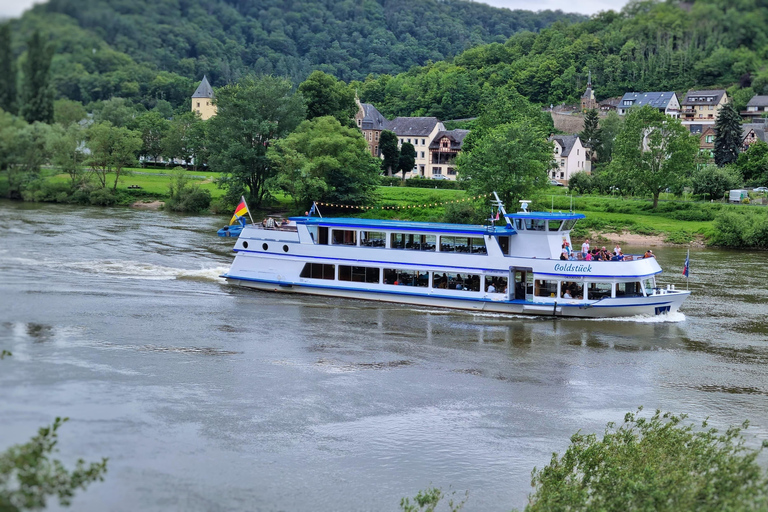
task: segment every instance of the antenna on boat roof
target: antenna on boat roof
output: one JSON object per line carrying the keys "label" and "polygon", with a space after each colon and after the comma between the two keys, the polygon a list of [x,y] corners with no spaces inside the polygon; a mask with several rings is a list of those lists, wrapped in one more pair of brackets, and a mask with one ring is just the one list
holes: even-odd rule
{"label": "antenna on boat roof", "polygon": [[521,203],[520,207],[521,209],[524,213],[528,213],[528,209],[527,211],[530,202],[532,201],[528,200],[520,200],[519,202]]}
{"label": "antenna on boat roof", "polygon": [[497,193],[494,190],[493,194],[495,199],[491,200],[492,204],[497,207],[497,212],[496,216],[494,220],[499,220],[499,214],[503,215],[507,225],[511,227],[512,225],[510,219],[506,216],[507,214],[503,203],[500,199]]}

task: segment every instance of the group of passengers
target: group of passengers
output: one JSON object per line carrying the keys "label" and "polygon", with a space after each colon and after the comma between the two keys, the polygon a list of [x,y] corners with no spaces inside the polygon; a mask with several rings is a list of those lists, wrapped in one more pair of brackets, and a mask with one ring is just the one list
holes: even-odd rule
{"label": "group of passengers", "polygon": [[574,282],[563,282],[561,286],[561,297],[565,299],[576,299],[581,300],[583,297],[583,285],[578,284]]}
{"label": "group of passengers", "polygon": [[[600,249],[596,248],[590,249],[589,239],[586,239],[582,244],[580,252],[574,252],[571,248],[569,241],[563,241],[560,260],[608,261],[628,261],[633,259],[633,255],[624,255],[621,248],[618,243],[614,247],[613,251],[609,251],[604,245]],[[656,258],[650,249],[640,258]]]}
{"label": "group of passengers", "polygon": [[433,278],[433,287],[441,289],[451,289],[469,291],[480,291],[480,276],[476,275],[468,275],[464,279],[461,274],[457,274],[455,277],[451,276],[450,278],[445,272],[441,276],[435,274]]}
{"label": "group of passengers", "polygon": [[266,217],[268,218],[263,219],[261,224],[263,228],[270,229],[285,228],[291,223],[287,219],[277,220],[271,217]]}

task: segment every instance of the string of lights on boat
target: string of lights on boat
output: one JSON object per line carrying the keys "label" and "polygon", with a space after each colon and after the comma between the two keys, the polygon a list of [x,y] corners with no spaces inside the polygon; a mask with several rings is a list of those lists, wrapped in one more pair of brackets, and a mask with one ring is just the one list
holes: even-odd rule
{"label": "string of lights on boat", "polygon": [[474,196],[461,199],[439,202],[412,205],[394,206],[361,206],[337,204],[332,203],[316,202],[317,206],[324,206],[334,208],[359,209],[362,210],[374,210],[378,209],[385,210],[398,210],[415,208],[434,207],[455,203],[460,203],[480,199],[491,196],[493,194],[483,194]]}

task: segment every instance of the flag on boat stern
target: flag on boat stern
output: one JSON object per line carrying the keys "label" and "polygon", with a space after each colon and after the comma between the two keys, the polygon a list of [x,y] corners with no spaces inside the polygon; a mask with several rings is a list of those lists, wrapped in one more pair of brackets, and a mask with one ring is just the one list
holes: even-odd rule
{"label": "flag on boat stern", "polygon": [[690,251],[688,251],[684,265],[683,271],[683,275],[686,277],[690,276],[689,275],[689,259]]}
{"label": "flag on boat stern", "polygon": [[241,217],[247,214],[248,210],[244,197],[241,197],[241,201],[236,208],[233,216],[230,221],[230,225],[236,224],[238,217]]}

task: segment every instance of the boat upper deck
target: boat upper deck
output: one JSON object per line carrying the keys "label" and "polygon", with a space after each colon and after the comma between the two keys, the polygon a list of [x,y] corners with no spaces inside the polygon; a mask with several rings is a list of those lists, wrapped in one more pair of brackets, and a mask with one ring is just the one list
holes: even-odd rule
{"label": "boat upper deck", "polygon": [[348,218],[290,217],[291,221],[309,226],[320,226],[332,228],[360,229],[373,230],[377,229],[415,232],[448,234],[449,233],[479,236],[485,235],[494,236],[505,236],[517,234],[516,229],[505,223],[493,226],[410,221],[394,220]]}

